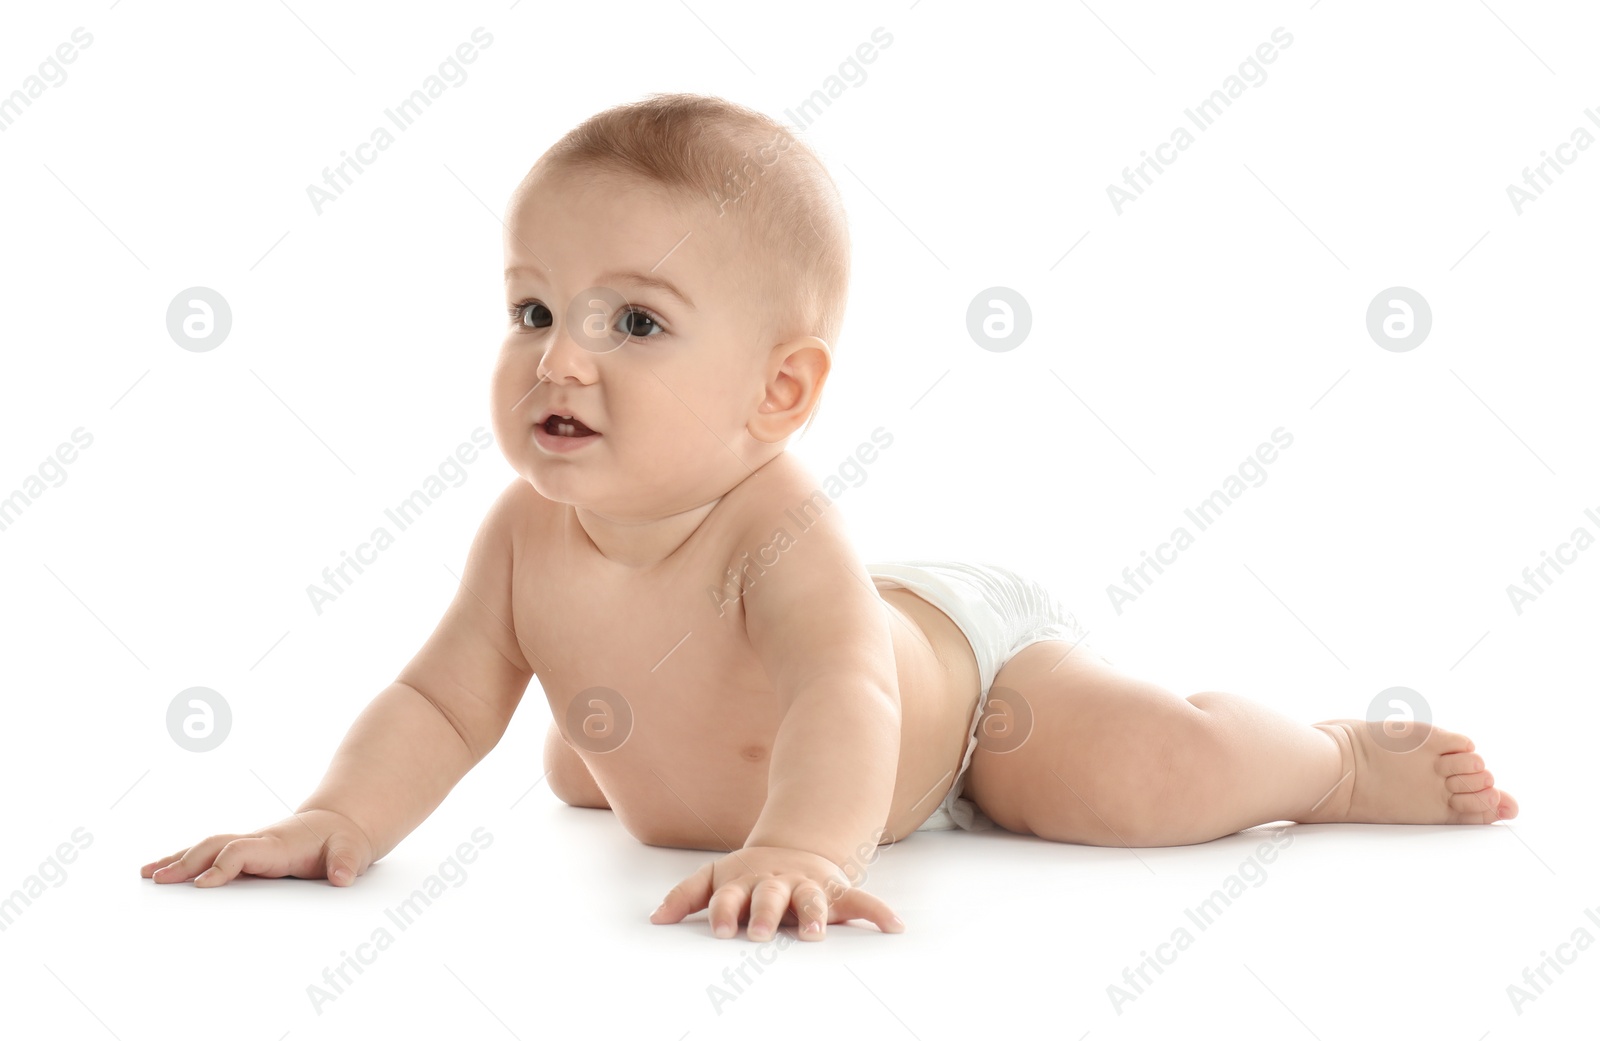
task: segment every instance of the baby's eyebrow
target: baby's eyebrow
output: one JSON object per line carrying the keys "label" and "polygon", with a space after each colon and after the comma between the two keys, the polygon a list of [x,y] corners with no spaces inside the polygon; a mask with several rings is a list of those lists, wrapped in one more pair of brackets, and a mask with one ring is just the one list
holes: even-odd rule
{"label": "baby's eyebrow", "polygon": [[599,283],[623,282],[667,292],[676,297],[692,310],[696,307],[690,298],[669,281],[659,277],[635,271],[617,271],[604,274],[599,277]]}
{"label": "baby's eyebrow", "polygon": [[[604,273],[599,276],[596,284],[605,285],[621,283],[655,289],[666,292],[676,297],[688,307],[694,310],[696,305],[686,294],[671,282],[657,276],[631,270],[623,270]],[[505,276],[508,282],[513,275],[519,273],[543,279],[543,272],[534,267],[526,265],[514,265],[506,269]]]}

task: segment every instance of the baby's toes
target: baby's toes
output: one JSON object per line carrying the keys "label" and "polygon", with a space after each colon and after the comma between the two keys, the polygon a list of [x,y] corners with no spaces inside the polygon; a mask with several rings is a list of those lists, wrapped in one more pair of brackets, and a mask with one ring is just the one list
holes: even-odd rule
{"label": "baby's toes", "polygon": [[1455,793],[1474,793],[1493,787],[1493,777],[1490,772],[1483,770],[1478,772],[1468,773],[1458,773],[1450,775],[1445,778],[1445,785],[1448,792]]}
{"label": "baby's toes", "polygon": [[1498,806],[1494,812],[1494,819],[1505,820],[1515,818],[1519,811],[1519,804],[1509,792],[1500,791],[1500,800]]}
{"label": "baby's toes", "polygon": [[1433,749],[1444,757],[1474,753],[1475,743],[1468,735],[1435,726],[1430,729],[1428,740]]}
{"label": "baby's toes", "polygon": [[1485,761],[1479,753],[1469,751],[1440,754],[1436,759],[1436,768],[1443,776],[1478,773],[1486,769]]}
{"label": "baby's toes", "polygon": [[1498,819],[1496,812],[1502,793],[1492,787],[1481,790],[1450,795],[1448,801],[1450,809],[1461,818],[1456,823],[1488,823]]}

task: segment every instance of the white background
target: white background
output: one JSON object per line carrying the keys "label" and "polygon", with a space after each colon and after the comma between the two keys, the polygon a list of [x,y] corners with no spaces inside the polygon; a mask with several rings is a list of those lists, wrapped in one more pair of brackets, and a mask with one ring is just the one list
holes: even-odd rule
{"label": "white background", "polygon": [[[1600,939],[1590,784],[1598,550],[1587,551],[1518,615],[1506,589],[1598,512],[1594,263],[1600,148],[1585,151],[1519,216],[1505,192],[1600,106],[1593,11],[1578,3],[1123,4],[809,4],[758,15],[746,3],[337,5],[54,4],[10,12],[0,42],[0,92],[11,92],[80,25],[94,42],[1,136],[0,496],[9,495],[80,425],[94,442],[0,538],[6,712],[0,894],[20,885],[79,826],[93,843],[0,937],[0,1032],[63,1037],[689,1036],[1147,1037],[1203,1025],[1241,1036],[1535,1038],[1594,1032],[1600,951],[1583,950],[1538,1000],[1515,1009],[1506,988],[1581,927]],[[1000,561],[1048,581],[1122,667],[1182,693],[1230,689],[1307,721],[1361,715],[1382,688],[1413,687],[1439,722],[1473,735],[1523,816],[1492,828],[1304,826],[1255,887],[1120,1014],[1106,990],[1248,858],[1266,832],[1136,854],[996,834],[922,834],[885,852],[868,884],[908,921],[903,936],[835,925],[823,945],[790,946],[720,1013],[706,991],[759,944],[712,940],[704,921],[651,927],[650,909],[708,854],[640,846],[605,812],[565,808],[537,781],[548,712],[534,690],[502,744],[424,825],[354,887],[247,879],[210,892],[138,879],[137,865],[212,834],[277,821],[311,789],[352,717],[409,659],[450,599],[472,532],[512,472],[492,449],[319,617],[305,592],[487,419],[487,383],[503,320],[499,218],[509,192],[544,148],[587,115],[656,90],[716,93],[784,119],[881,25],[894,40],[802,134],[835,173],[853,221],[852,303],[821,415],[794,451],[824,474],[881,424],[895,441],[840,503],[866,559],[932,555]],[[494,838],[467,875],[319,1014],[306,991],[479,826]],[[494,40],[453,87],[318,216],[305,193],[480,25]],[[1106,592],[1280,426],[1295,442],[1138,600],[1117,612]],[[1294,43],[1119,216],[1105,192],[1282,25]],[[1030,337],[1007,354],[979,350],[965,329],[968,304],[990,286],[1015,288],[1032,306]],[[167,736],[167,703],[195,684],[224,693],[234,729],[219,749],[195,755]],[[192,285],[223,293],[235,324],[216,351],[182,351],[165,329],[168,303]],[[1393,285],[1424,295],[1434,326],[1414,351],[1381,350],[1366,330],[1368,304]]]}

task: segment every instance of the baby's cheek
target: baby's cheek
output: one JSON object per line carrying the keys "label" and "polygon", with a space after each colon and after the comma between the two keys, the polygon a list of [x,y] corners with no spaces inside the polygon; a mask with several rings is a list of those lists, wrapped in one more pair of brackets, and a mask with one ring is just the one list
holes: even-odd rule
{"label": "baby's cheek", "polygon": [[509,408],[539,380],[534,371],[538,362],[531,353],[525,355],[512,350],[508,344],[499,353],[490,379],[495,391],[495,403],[497,407]]}

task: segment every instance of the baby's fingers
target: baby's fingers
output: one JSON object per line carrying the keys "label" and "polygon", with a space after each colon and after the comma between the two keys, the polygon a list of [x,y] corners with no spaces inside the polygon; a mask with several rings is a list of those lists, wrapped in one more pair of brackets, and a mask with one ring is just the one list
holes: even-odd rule
{"label": "baby's fingers", "polygon": [[258,837],[234,839],[226,844],[216,856],[211,866],[196,877],[194,883],[197,888],[223,885],[242,873],[266,877],[282,877],[288,870],[287,857],[282,843],[275,839]]}
{"label": "baby's fingers", "polygon": [[328,880],[334,885],[347,886],[354,882],[355,877],[364,871],[367,866],[355,845],[346,836],[335,834],[330,836],[326,845],[326,857],[324,865],[324,872]]}
{"label": "baby's fingers", "polygon": [[888,933],[899,933],[905,930],[904,924],[881,899],[859,888],[851,888],[833,900],[831,909],[832,921],[841,922],[859,918],[870,920],[882,931]]}
{"label": "baby's fingers", "polygon": [[785,913],[785,923],[792,917],[799,927],[798,934],[802,940],[822,940],[830,909],[825,890],[814,883],[808,882],[795,887],[792,899],[793,910]]}
{"label": "baby's fingers", "polygon": [[141,877],[150,878],[158,870],[177,860],[181,859],[187,851],[187,847],[173,854],[158,859],[141,866],[140,871]]}
{"label": "baby's fingers", "polygon": [[679,922],[688,915],[707,907],[712,895],[711,886],[715,861],[707,861],[699,870],[669,891],[659,907],[650,915],[650,921],[655,924],[669,924]]}
{"label": "baby's fingers", "polygon": [[164,865],[154,869],[149,876],[158,884],[186,882],[210,867],[218,852],[239,835],[222,835],[209,837],[174,858],[168,858]]}

